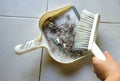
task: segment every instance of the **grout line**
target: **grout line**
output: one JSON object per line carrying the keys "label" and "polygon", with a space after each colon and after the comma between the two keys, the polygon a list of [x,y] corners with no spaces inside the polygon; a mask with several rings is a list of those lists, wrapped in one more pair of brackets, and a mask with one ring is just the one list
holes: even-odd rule
{"label": "grout line", "polygon": [[29,18],[30,19],[39,19],[39,17],[33,17],[21,16],[14,16],[4,15],[0,15],[0,19],[1,17],[6,18],[19,18],[24,19],[22,18],[27,19]]}
{"label": "grout line", "polygon": [[[14,16],[4,15],[0,15],[0,18],[15,18],[28,19],[39,19],[39,17],[31,17],[27,16],[29,17],[25,16]],[[113,24],[120,24],[120,22],[114,22],[104,21],[100,21],[100,23]],[[48,10],[48,8],[49,0],[47,2],[46,13]]]}
{"label": "grout line", "polygon": [[100,23],[112,24],[120,24],[120,22],[110,22],[104,21],[100,21]]}
{"label": "grout line", "polygon": [[[44,48],[42,48],[41,57],[40,66],[39,75],[39,79],[38,80],[40,81],[41,77],[42,66],[43,60],[43,56]],[[46,13],[48,10],[49,0],[47,0]]]}
{"label": "grout line", "polygon": [[49,0],[47,0],[47,2],[46,13],[48,10]]}
{"label": "grout line", "polygon": [[41,55],[40,60],[41,58],[40,63],[39,73],[39,77],[38,81],[40,81],[41,75],[42,66],[43,56],[43,47],[42,50]]}
{"label": "grout line", "polygon": [[119,1],[119,7],[120,5],[120,0]]}

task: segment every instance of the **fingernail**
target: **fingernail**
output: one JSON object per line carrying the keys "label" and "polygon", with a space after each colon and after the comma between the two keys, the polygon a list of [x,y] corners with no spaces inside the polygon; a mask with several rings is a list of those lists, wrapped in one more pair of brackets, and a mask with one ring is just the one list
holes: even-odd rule
{"label": "fingernail", "polygon": [[105,54],[109,53],[107,52],[109,51],[104,51]]}
{"label": "fingernail", "polygon": [[99,59],[97,57],[93,57],[93,61],[95,61]]}

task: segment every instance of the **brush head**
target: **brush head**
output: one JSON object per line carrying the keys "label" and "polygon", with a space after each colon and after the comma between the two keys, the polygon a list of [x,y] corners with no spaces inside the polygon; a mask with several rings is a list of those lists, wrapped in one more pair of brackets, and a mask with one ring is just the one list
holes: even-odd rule
{"label": "brush head", "polygon": [[83,10],[83,12],[81,14],[80,23],[79,21],[79,26],[76,31],[75,42],[74,40],[73,49],[76,50],[91,50],[93,42],[96,40],[96,33],[97,29],[100,16],[99,14],[94,14],[85,10]]}

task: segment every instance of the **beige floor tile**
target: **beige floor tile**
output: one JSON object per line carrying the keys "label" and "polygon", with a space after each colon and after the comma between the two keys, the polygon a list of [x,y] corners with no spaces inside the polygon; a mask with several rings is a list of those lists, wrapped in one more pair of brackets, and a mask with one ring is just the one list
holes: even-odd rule
{"label": "beige floor tile", "polygon": [[[40,81],[57,81],[55,80],[60,81],[89,81],[87,80],[92,81],[99,81],[96,77],[96,75],[94,74],[91,62],[91,58],[92,60],[91,56],[89,56],[80,60],[77,61],[71,64],[66,64],[68,65],[61,64],[53,60],[46,51],[44,48],[43,59],[42,66],[41,77]],[[87,77],[88,76],[90,77]]]}
{"label": "beige floor tile", "polygon": [[106,50],[110,52],[115,59],[116,59],[119,64],[120,64],[120,58],[119,60],[120,54],[120,50],[119,52],[120,46],[120,33],[119,35],[120,31],[120,23],[119,25],[113,24],[100,24],[100,26],[98,30],[98,39],[97,40],[98,44],[103,51],[107,51]]}
{"label": "beige floor tile", "polygon": [[39,34],[40,33],[39,29],[37,25],[37,19],[24,19],[8,18],[1,17],[0,20],[0,37],[0,81],[38,81],[39,79],[39,73],[41,57],[41,49],[39,49],[35,51],[25,54],[21,55],[17,55],[14,50],[14,47],[18,44],[23,43],[29,40],[36,38]]}
{"label": "beige floor tile", "polygon": [[29,1],[25,0],[11,0],[13,1],[9,0],[0,0],[0,17],[2,15],[7,16],[5,15],[10,16],[21,16],[34,17],[38,17],[42,14],[41,13],[45,12],[47,5],[47,0],[27,0]]}
{"label": "beige floor tile", "polygon": [[106,1],[100,0],[94,0],[90,1],[92,0],[87,0],[87,2],[85,4],[85,9],[87,9],[93,12],[97,12],[101,14],[101,21],[115,22],[119,22],[120,24],[120,19],[117,17],[120,17],[120,6],[119,8],[120,4],[120,1],[119,0],[113,1],[115,0],[108,1],[110,0],[104,0]]}
{"label": "beige floor tile", "polygon": [[120,18],[119,20],[120,14],[120,9],[119,5],[120,7],[120,1],[118,0],[113,1],[115,0],[108,1],[110,0],[104,0],[106,1],[102,0],[58,0],[60,1],[56,0],[49,0],[48,9],[49,10],[50,10],[64,6],[70,4],[75,6],[79,12],[80,14],[82,10],[85,9],[94,13],[100,13],[101,17],[101,21],[108,22],[119,22],[120,24]]}

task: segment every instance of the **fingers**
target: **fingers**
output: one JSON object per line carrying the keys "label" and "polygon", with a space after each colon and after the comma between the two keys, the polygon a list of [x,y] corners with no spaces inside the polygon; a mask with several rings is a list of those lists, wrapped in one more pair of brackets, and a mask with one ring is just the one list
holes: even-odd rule
{"label": "fingers", "polygon": [[106,79],[101,75],[97,74],[97,76],[100,80],[101,78],[101,81],[104,81]]}
{"label": "fingers", "polygon": [[[93,64],[99,63],[103,63],[104,62],[96,57],[93,57],[92,62],[93,60]],[[104,54],[107,60],[108,59],[112,59],[112,57],[109,52],[105,51]]]}
{"label": "fingers", "polygon": [[[98,59],[100,58],[94,57],[93,56],[92,63],[93,61],[94,71],[97,75],[97,77],[101,79],[102,80],[104,80],[106,75],[104,69],[106,70],[105,66],[106,68],[105,61]],[[103,75],[104,73],[104,77]]]}
{"label": "fingers", "polygon": [[[112,57],[110,54],[111,53],[109,53],[106,51],[105,50],[104,54],[106,58],[106,61],[103,61],[97,58],[98,57],[93,57],[92,62],[93,62],[94,70],[95,74],[96,72],[97,77],[101,79],[102,80],[104,80],[108,78],[108,77],[117,76],[118,79],[119,77],[119,80],[118,81],[120,81],[120,69],[119,66],[116,62]],[[112,81],[116,81],[117,80],[110,80]]]}
{"label": "fingers", "polygon": [[93,57],[92,61],[94,65],[99,64],[103,64],[104,61],[101,60],[96,57]]}
{"label": "fingers", "polygon": [[[98,57],[93,57],[92,61],[93,63],[93,65],[97,66],[101,65],[100,66],[105,63],[105,61],[103,61],[97,58]],[[106,58],[106,61],[108,61],[113,60],[113,59],[109,52],[105,51],[104,54]]]}
{"label": "fingers", "polygon": [[105,50],[104,54],[108,61],[108,59],[113,59],[110,53],[106,51]]}
{"label": "fingers", "polygon": [[101,74],[105,74],[104,71],[105,67],[104,69],[105,65],[105,62],[104,61],[97,58],[98,57],[93,57],[92,61],[93,59],[94,72],[98,75],[96,76],[102,80],[106,78]]}
{"label": "fingers", "polygon": [[[113,59],[110,53],[106,51],[105,50],[104,54],[107,60],[113,60]],[[93,57],[92,62],[93,60],[93,64],[100,62],[104,62],[96,57]]]}
{"label": "fingers", "polygon": [[98,57],[93,57],[92,61],[95,68],[93,69],[95,70],[104,69],[104,66],[102,66],[106,64],[105,63],[104,61],[97,58]]}

